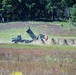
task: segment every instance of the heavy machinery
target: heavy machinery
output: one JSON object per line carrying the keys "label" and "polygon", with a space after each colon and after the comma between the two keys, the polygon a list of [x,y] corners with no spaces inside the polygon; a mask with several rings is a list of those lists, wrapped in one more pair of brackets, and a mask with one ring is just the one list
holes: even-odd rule
{"label": "heavy machinery", "polygon": [[47,36],[43,34],[39,34],[37,37],[30,28],[30,26],[26,31],[28,34],[32,39],[33,40],[28,40],[22,39],[21,35],[17,35],[17,37],[16,38],[12,38],[12,42],[16,43],[20,42],[24,43],[22,42],[26,43],[30,43],[39,39],[41,39],[42,43],[46,43],[44,42],[47,41],[48,37],[45,37]]}
{"label": "heavy machinery", "polygon": [[17,35],[17,37],[13,38],[12,37],[12,42],[16,43],[20,42],[24,42],[25,40],[22,39],[21,35]]}
{"label": "heavy machinery", "polygon": [[12,37],[12,42],[17,43],[21,42],[21,43],[25,42],[23,43],[29,43],[33,42],[33,41],[38,39],[38,38],[33,32],[30,28],[30,26],[26,31],[28,34],[32,39],[33,40],[28,40],[22,39],[21,35],[17,35],[17,37],[13,38]]}
{"label": "heavy machinery", "polygon": [[30,28],[30,26],[26,32],[28,33],[28,34],[32,39],[33,40],[37,40],[38,38],[33,32]]}

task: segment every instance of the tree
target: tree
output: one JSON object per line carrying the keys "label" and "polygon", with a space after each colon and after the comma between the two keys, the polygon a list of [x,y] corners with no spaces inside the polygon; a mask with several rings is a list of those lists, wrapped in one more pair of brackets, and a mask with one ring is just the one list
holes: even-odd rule
{"label": "tree", "polygon": [[71,7],[73,8],[71,10],[73,11],[71,15],[73,22],[75,20],[75,16],[73,16],[75,11],[75,6],[73,7],[71,6],[75,5],[76,1],[76,0],[0,0],[0,13],[1,21],[3,17],[5,21],[25,21],[27,19],[28,20],[32,19],[30,20],[39,19],[43,19],[47,20],[48,19],[53,20],[57,20],[61,18],[62,19],[66,19],[63,17],[68,17],[69,15],[69,10],[67,10]]}
{"label": "tree", "polygon": [[13,9],[11,2],[11,0],[3,0],[2,2],[2,6],[3,12],[2,12],[4,17],[6,21],[10,21],[10,19],[12,16],[11,12],[12,14],[12,7]]}
{"label": "tree", "polygon": [[71,18],[73,22],[76,22],[76,5],[75,3],[71,9]]}

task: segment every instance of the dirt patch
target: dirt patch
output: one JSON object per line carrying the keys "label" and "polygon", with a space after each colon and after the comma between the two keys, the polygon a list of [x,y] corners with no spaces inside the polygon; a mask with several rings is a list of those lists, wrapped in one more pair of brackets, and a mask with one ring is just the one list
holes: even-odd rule
{"label": "dirt patch", "polygon": [[46,23],[43,22],[42,24],[41,22],[39,23],[25,22],[17,22],[13,23],[9,22],[11,23],[0,23],[0,31],[8,30],[14,28],[25,28],[29,26],[32,28],[35,28],[39,33],[43,33],[49,35],[76,35],[76,30],[75,29],[73,30],[74,29],[70,30],[66,29],[68,30],[63,29],[60,25],[54,25]]}

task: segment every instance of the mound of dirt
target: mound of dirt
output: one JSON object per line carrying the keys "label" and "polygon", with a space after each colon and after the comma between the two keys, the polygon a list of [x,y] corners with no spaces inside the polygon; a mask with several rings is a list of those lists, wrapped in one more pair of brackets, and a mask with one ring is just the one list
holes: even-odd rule
{"label": "mound of dirt", "polygon": [[74,39],[69,39],[57,38],[50,38],[52,39],[47,39],[49,40],[45,41],[45,44],[49,44],[49,45],[53,44],[66,45],[73,46],[74,45],[75,47],[76,43],[76,40]]}
{"label": "mound of dirt", "polygon": [[54,44],[52,40],[51,39],[47,39],[49,40],[45,41],[45,44],[50,44],[48,45],[53,44]]}
{"label": "mound of dirt", "polygon": [[55,39],[53,37],[51,40],[51,44],[56,44]]}
{"label": "mound of dirt", "polygon": [[59,39],[58,43],[61,45],[68,45],[67,41],[65,40],[67,39]]}
{"label": "mound of dirt", "polygon": [[58,45],[56,44],[62,45],[75,46],[76,46],[76,40],[72,39],[68,39],[58,38],[49,38],[46,42],[44,39],[44,43],[43,42],[41,39],[36,40],[31,43],[32,44],[39,44],[39,45],[44,44],[53,45],[51,44],[55,44]]}
{"label": "mound of dirt", "polygon": [[40,40],[42,39],[37,39],[39,40],[35,40],[30,44],[42,44],[44,43]]}
{"label": "mound of dirt", "polygon": [[69,46],[70,45],[74,45],[75,43],[74,44],[74,39],[66,39],[66,40]]}

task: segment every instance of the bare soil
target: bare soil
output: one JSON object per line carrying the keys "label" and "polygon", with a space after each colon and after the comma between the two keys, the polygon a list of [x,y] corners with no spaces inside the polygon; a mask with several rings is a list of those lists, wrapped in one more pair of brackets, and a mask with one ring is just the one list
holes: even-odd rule
{"label": "bare soil", "polygon": [[49,24],[45,22],[46,23],[42,22],[44,23],[39,22],[41,23],[35,23],[35,24],[31,22],[18,22],[10,23],[12,22],[8,23],[0,23],[0,31],[8,30],[14,28],[25,28],[29,26],[32,28],[34,28],[40,33],[42,33],[50,35],[76,35],[76,30],[74,29],[72,29],[68,30],[68,29],[63,27],[59,25],[55,25]]}

